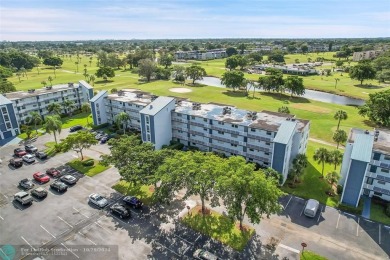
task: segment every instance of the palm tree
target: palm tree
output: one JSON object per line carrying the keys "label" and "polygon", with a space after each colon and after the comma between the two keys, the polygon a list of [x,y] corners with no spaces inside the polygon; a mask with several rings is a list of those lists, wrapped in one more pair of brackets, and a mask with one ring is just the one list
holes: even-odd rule
{"label": "palm tree", "polygon": [[32,132],[32,130],[30,126],[28,125],[21,125],[20,127],[22,132],[25,133],[26,133],[27,137],[27,139],[30,139]]}
{"label": "palm tree", "polygon": [[42,117],[41,116],[38,112],[33,111],[31,112],[30,113],[30,123],[33,123],[34,125],[35,130],[37,135],[38,135],[37,129],[37,125],[42,123],[43,121]]}
{"label": "palm tree", "polygon": [[326,178],[326,180],[331,184],[332,188],[336,182],[337,183],[340,178],[339,174],[335,171],[334,171],[327,173],[327,174],[325,178]]}
{"label": "palm tree", "polygon": [[335,113],[334,118],[334,119],[338,120],[337,130],[339,130],[339,128],[341,120],[346,120],[348,117],[347,112],[343,110],[339,110]]}
{"label": "palm tree", "polygon": [[294,158],[292,167],[290,170],[289,175],[290,173],[293,177],[294,178],[294,182],[296,182],[298,178],[302,175],[304,171],[307,166],[308,162],[307,158],[305,154],[299,154]]}
{"label": "palm tree", "polygon": [[56,77],[56,68],[58,67],[54,66],[53,68],[54,72],[55,79]]}
{"label": "palm tree", "polygon": [[75,62],[76,68],[76,72],[78,72],[78,68],[79,62],[77,61]]}
{"label": "palm tree", "polygon": [[62,128],[62,122],[59,116],[58,115],[54,115],[52,116],[47,116],[45,120],[46,122],[44,126],[47,133],[49,133],[53,132],[55,141],[57,145],[57,143],[56,132],[60,133]]}
{"label": "palm tree", "polygon": [[89,58],[89,62],[91,68],[91,65],[93,57],[92,56]]}
{"label": "palm tree", "polygon": [[316,150],[314,156],[313,154],[313,159],[317,162],[319,163],[317,164],[322,164],[322,177],[323,179],[324,169],[325,163],[328,163],[329,161],[329,151],[325,148],[321,147]]}
{"label": "palm tree", "polygon": [[342,143],[346,142],[348,138],[347,135],[347,134],[344,130],[340,129],[338,130],[336,130],[333,136],[333,140],[337,143],[337,149],[339,148],[339,144]]}
{"label": "palm tree", "polygon": [[120,112],[120,113],[116,115],[115,120],[118,125],[122,124],[123,126],[123,131],[125,135],[125,131],[127,124],[127,123],[130,119],[130,116],[125,112]]}
{"label": "palm tree", "polygon": [[341,80],[339,78],[335,78],[335,89],[336,89],[338,81]]}
{"label": "palm tree", "polygon": [[52,85],[52,83],[53,79],[50,75],[48,78],[48,82],[49,80],[51,87]]}
{"label": "palm tree", "polygon": [[86,113],[88,113],[87,120],[87,125],[89,125],[89,121],[88,119],[89,115],[91,112],[91,107],[89,103],[83,103],[81,107],[81,110]]}
{"label": "palm tree", "polygon": [[70,117],[72,112],[76,107],[76,106],[74,102],[68,99],[67,99],[63,102],[63,106],[66,111],[67,112]]}
{"label": "palm tree", "polygon": [[334,166],[334,170],[336,170],[337,166],[341,164],[343,160],[343,154],[342,152],[338,150],[334,150],[334,151],[329,152],[329,162],[331,162]]}
{"label": "palm tree", "polygon": [[90,77],[89,78],[92,83],[93,86],[94,84],[94,80],[96,79],[95,75],[90,75]]}
{"label": "palm tree", "polygon": [[55,114],[60,115],[62,110],[61,107],[62,106],[58,103],[52,103],[48,105],[47,108],[48,112],[51,113]]}
{"label": "palm tree", "polygon": [[20,82],[21,82],[21,78],[20,80],[22,74],[18,71],[17,73],[16,71],[16,76],[18,77],[19,81]]}

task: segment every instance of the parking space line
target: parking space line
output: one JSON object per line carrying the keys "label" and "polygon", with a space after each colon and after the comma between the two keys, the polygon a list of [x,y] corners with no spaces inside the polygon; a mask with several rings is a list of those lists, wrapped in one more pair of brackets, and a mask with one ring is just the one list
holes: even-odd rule
{"label": "parking space line", "polygon": [[379,224],[379,246],[381,243],[381,224]]}
{"label": "parking space line", "polygon": [[3,221],[4,219],[1,215],[0,217]]}
{"label": "parking space line", "polygon": [[339,211],[339,215],[337,220],[336,229],[338,229],[339,221],[340,217],[340,213]]}
{"label": "parking space line", "polygon": [[25,239],[22,235],[21,238],[35,251],[37,250]]}
{"label": "parking space line", "polygon": [[190,242],[187,240],[175,234],[173,235],[177,237],[182,240],[183,240],[188,243],[192,245],[194,245],[194,243]]}
{"label": "parking space line", "polygon": [[100,223],[95,222],[98,226],[107,232],[111,234],[113,233],[99,224]]}
{"label": "parking space line", "polygon": [[79,259],[79,256],[74,253],[73,250],[71,250],[62,243],[60,244],[64,247],[75,256]]}
{"label": "parking space line", "polygon": [[320,218],[322,214],[323,208],[323,207],[322,205],[319,216],[317,220],[317,223],[319,223]]}
{"label": "parking space line", "polygon": [[279,246],[283,248],[293,252],[297,254],[301,253],[299,252],[301,251],[296,249],[283,244],[279,244]]}
{"label": "parking space line", "polygon": [[73,228],[73,226],[71,225],[66,221],[59,216],[56,216],[71,228]]}
{"label": "parking space line", "polygon": [[292,199],[292,197],[290,194],[290,198],[287,203],[285,207],[284,206],[284,210],[286,210],[289,204]]}
{"label": "parking space line", "polygon": [[1,194],[7,199],[8,201],[8,196],[4,195],[6,194]]}
{"label": "parking space line", "polygon": [[301,213],[300,214],[301,217],[303,213],[307,203],[307,201],[302,209]]}
{"label": "parking space line", "polygon": [[182,256],[173,250],[167,247],[156,241],[155,242],[155,243],[168,250],[176,255],[180,257],[182,257]]}
{"label": "parking space line", "polygon": [[188,246],[187,247],[183,252],[182,254],[184,255],[191,247],[190,245]]}
{"label": "parking space line", "polygon": [[293,197],[296,199],[301,200],[305,200],[303,198],[297,197]]}
{"label": "parking space line", "polygon": [[359,228],[360,218],[358,217],[357,227],[356,236],[358,236]]}
{"label": "parking space line", "polygon": [[46,189],[53,195],[57,195],[55,194],[49,189]]}
{"label": "parking space line", "polygon": [[74,207],[72,208],[80,214],[87,218],[89,218],[89,217],[82,213],[77,209]]}
{"label": "parking space line", "polygon": [[200,234],[195,240],[194,242],[196,242],[201,236]]}
{"label": "parking space line", "polygon": [[46,229],[41,225],[39,226],[43,229],[54,238],[57,238],[52,234]]}

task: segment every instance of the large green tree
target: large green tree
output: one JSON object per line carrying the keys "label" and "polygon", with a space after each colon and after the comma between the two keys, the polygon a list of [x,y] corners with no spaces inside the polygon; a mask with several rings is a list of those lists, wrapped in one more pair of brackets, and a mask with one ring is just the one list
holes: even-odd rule
{"label": "large green tree", "polygon": [[347,138],[347,134],[344,130],[340,129],[338,130],[336,130],[333,135],[333,141],[337,143],[337,149],[339,148],[339,144],[342,143],[346,142],[348,137]]}
{"label": "large green tree", "polygon": [[62,66],[63,62],[63,60],[61,58],[57,57],[48,57],[43,60],[43,64],[49,66],[54,67],[58,67]]}
{"label": "large green tree", "polygon": [[130,119],[130,116],[125,112],[121,112],[115,116],[115,121],[118,126],[122,125],[123,132],[125,135],[126,128],[128,123]]}
{"label": "large green tree", "polygon": [[363,116],[367,116],[371,120],[376,123],[385,126],[390,126],[390,89],[370,94],[369,93],[369,98],[363,106],[359,107],[359,114]]}
{"label": "large green tree", "polygon": [[60,115],[62,110],[61,105],[58,103],[50,103],[47,107],[48,112],[52,114],[55,114]]}
{"label": "large green tree", "polygon": [[155,73],[157,69],[157,65],[153,60],[149,59],[142,59],[138,61],[139,75],[145,77],[148,83],[149,81],[150,83],[151,78]]}
{"label": "large green tree", "polygon": [[244,83],[246,83],[244,76],[244,73],[240,71],[227,71],[223,73],[221,80],[221,84],[225,85],[227,89],[228,88],[232,88],[233,90],[234,91],[242,86],[244,86]]}
{"label": "large green tree", "polygon": [[0,79],[0,93],[2,94],[16,91],[16,89],[12,82],[8,82],[10,81]]}
{"label": "large green tree", "polygon": [[349,74],[351,79],[355,79],[360,81],[360,85],[362,85],[364,80],[373,79],[375,78],[376,74],[376,72],[373,67],[369,62],[363,62],[356,65],[351,68]]}
{"label": "large green tree", "polygon": [[334,170],[336,170],[337,166],[341,164],[343,159],[343,153],[339,150],[334,150],[329,152],[329,162],[331,162],[334,166]]}
{"label": "large green tree", "polygon": [[334,118],[334,119],[338,120],[337,129],[335,130],[339,130],[341,120],[346,120],[348,119],[348,115],[346,111],[342,110],[339,110],[335,113]]}
{"label": "large green tree", "polygon": [[205,69],[199,65],[195,64],[192,65],[186,68],[186,76],[192,79],[192,84],[194,85],[196,80],[202,80],[206,73]]}
{"label": "large green tree", "polygon": [[291,96],[295,95],[299,96],[303,96],[305,93],[305,88],[303,84],[303,79],[297,76],[288,76],[284,81],[284,87],[291,92]]}
{"label": "large green tree", "polygon": [[76,107],[76,106],[75,102],[68,99],[66,99],[62,104],[67,114],[70,116],[72,115],[72,113]]}
{"label": "large green tree", "polygon": [[53,115],[51,116],[46,116],[45,120],[45,124],[44,127],[47,133],[53,133],[56,144],[58,143],[57,140],[56,133],[60,134],[60,133],[62,129],[62,122],[59,116],[57,115]]}
{"label": "large green tree", "polygon": [[81,155],[81,160],[83,160],[84,159],[83,150],[89,148],[93,145],[98,143],[98,142],[93,134],[87,131],[79,131],[75,133],[68,135],[65,139],[61,141],[61,149],[64,151],[68,151],[72,149]]}
{"label": "large green tree", "polygon": [[115,77],[115,74],[114,69],[113,69],[109,67],[99,67],[99,68],[96,72],[96,74],[95,72],[96,77],[101,78],[105,75],[109,78],[111,78]]}
{"label": "large green tree", "polygon": [[239,66],[239,55],[234,55],[229,57],[228,57],[225,62],[225,67],[229,69],[229,70],[233,70]]}
{"label": "large green tree", "polygon": [[243,229],[243,222],[245,215],[253,223],[259,223],[263,215],[266,214],[268,218],[270,214],[274,214],[280,212],[281,206],[277,200],[284,194],[277,186],[277,181],[273,178],[266,178],[265,174],[261,171],[255,171],[255,167],[252,163],[247,163],[243,157],[233,156],[228,158],[223,170],[224,174],[219,177],[217,181],[217,190],[227,210],[229,216],[234,220],[239,221],[239,225],[242,231]]}
{"label": "large green tree", "polygon": [[165,53],[160,56],[159,63],[160,65],[165,67],[166,68],[167,68],[172,65],[173,58],[171,54],[167,53]]}

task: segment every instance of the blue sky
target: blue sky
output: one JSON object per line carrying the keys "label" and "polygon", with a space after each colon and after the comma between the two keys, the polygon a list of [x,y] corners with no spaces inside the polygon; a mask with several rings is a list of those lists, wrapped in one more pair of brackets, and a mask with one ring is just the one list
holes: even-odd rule
{"label": "blue sky", "polygon": [[178,38],[327,38],[362,37],[390,37],[390,0],[363,1],[359,0],[250,0],[243,1],[237,0],[218,1],[214,0],[167,0],[163,1],[151,0],[2,0],[0,7],[0,40],[20,41],[27,40],[78,40],[101,39],[155,39]]}

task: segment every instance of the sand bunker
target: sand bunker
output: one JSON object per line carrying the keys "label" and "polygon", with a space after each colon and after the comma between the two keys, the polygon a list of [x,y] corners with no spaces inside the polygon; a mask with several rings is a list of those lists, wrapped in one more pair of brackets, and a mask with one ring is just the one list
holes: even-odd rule
{"label": "sand bunker", "polygon": [[170,88],[169,91],[179,93],[187,93],[192,92],[192,90],[187,88]]}

